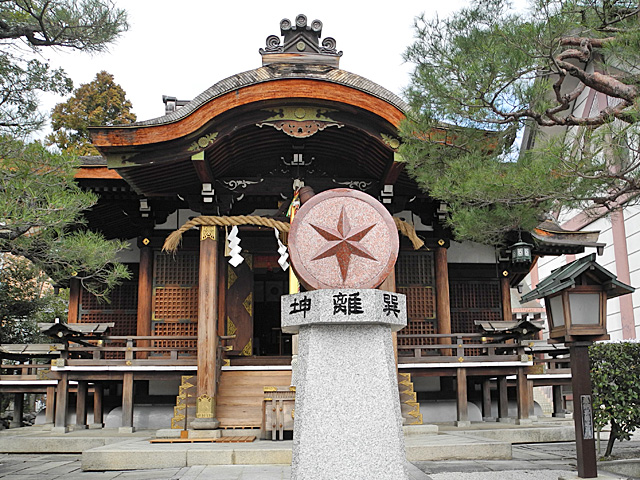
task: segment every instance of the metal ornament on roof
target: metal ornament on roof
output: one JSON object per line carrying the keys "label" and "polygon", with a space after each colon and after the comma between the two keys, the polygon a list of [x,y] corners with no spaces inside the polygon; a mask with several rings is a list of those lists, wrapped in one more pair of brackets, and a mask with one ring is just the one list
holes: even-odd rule
{"label": "metal ornament on roof", "polygon": [[309,56],[313,57],[322,56],[326,60],[322,63],[338,66],[339,58],[343,53],[336,50],[336,40],[331,37],[326,37],[320,43],[320,39],[322,32],[322,22],[318,20],[314,20],[309,24],[305,15],[300,14],[296,18],[294,23],[285,18],[280,23],[280,34],[284,37],[284,41],[281,45],[281,38],[276,35],[267,36],[265,48],[258,50],[263,57],[263,64],[270,63],[269,58],[271,56],[279,58],[279,54],[295,54],[298,60],[304,61],[304,56]]}

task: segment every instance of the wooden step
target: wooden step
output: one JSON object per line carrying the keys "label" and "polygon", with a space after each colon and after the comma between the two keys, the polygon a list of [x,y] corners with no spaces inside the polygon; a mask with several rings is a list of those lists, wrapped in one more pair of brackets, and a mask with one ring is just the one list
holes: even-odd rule
{"label": "wooden step", "polygon": [[160,443],[172,443],[170,444],[179,443],[250,443],[256,440],[256,436],[225,436],[227,437],[209,438],[185,438],[163,439],[152,439],[148,441],[153,444]]}
{"label": "wooden step", "polygon": [[222,427],[247,427],[260,428],[262,423],[262,408],[265,386],[283,386],[290,385],[291,377],[291,371],[223,371],[220,380],[218,387],[217,408],[216,415]]}

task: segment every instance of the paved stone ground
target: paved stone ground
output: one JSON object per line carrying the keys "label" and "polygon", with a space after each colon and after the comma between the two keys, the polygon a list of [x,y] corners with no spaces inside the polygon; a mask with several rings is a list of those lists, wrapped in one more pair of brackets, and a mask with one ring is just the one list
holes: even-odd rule
{"label": "paved stone ground", "polygon": [[[81,455],[51,454],[0,454],[0,479],[5,480],[122,480],[126,479],[139,480],[290,480],[290,467],[277,465],[259,466],[199,466],[150,470],[95,472],[82,472],[80,461]],[[439,480],[496,480],[551,480],[576,478],[575,455],[575,445],[570,443],[514,445],[513,450],[513,459],[500,461],[490,460],[427,462],[415,462],[415,467],[410,473],[412,480],[426,479]],[[617,444],[613,452],[620,455],[640,457],[640,440]],[[599,478],[627,478],[618,476],[607,476],[601,468]]]}

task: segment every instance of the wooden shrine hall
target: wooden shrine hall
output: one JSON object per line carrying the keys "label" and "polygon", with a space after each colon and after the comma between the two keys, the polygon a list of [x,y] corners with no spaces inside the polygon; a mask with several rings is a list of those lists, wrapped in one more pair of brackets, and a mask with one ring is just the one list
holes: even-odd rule
{"label": "wooden shrine hall", "polygon": [[[165,116],[128,125],[91,128],[92,140],[102,156],[85,158],[75,177],[81,186],[99,194],[99,203],[86,214],[89,226],[110,238],[128,239],[131,247],[121,255],[134,277],[116,288],[109,303],[100,303],[72,278],[68,323],[113,325],[93,338],[59,334],[66,344],[44,377],[57,382],[55,427],[68,427],[69,384],[76,385],[76,425],[87,425],[86,404],[93,393],[96,424],[108,424],[112,412],[121,428],[265,428],[264,405],[276,389],[294,397],[291,375],[296,363],[297,339],[280,330],[280,297],[299,288],[286,260],[287,230],[302,187],[310,187],[317,193],[337,187],[357,189],[377,198],[397,220],[401,249],[395,271],[380,288],[406,294],[409,324],[396,338],[401,400],[407,423],[421,423],[428,400],[455,400],[457,422],[468,422],[468,402],[479,400],[485,419],[491,418],[491,403],[499,404],[498,417],[508,417],[507,398],[517,398],[519,419],[528,419],[533,405],[529,375],[547,358],[531,349],[534,328],[520,328],[512,322],[510,287],[518,284],[532,264],[512,263],[509,251],[456,240],[445,226],[447,206],[420,190],[404,169],[398,129],[409,107],[397,96],[373,82],[339,68],[341,54],[333,37],[322,38],[322,22],[300,15],[293,21],[281,20],[280,35],[270,35],[261,51],[262,66],[219,81],[189,102],[165,96]],[[578,253],[597,245],[592,238],[566,232],[561,238],[543,225],[536,235],[526,235],[535,256]],[[143,404],[173,409],[164,426],[139,424],[136,414]],[[173,232],[175,241],[166,252],[162,247]],[[557,385],[570,380],[557,376]]]}

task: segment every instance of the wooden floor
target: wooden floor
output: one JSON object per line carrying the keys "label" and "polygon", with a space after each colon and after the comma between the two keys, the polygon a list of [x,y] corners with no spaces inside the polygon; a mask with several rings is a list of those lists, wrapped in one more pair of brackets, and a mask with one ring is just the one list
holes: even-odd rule
{"label": "wooden floor", "polygon": [[243,428],[249,427],[260,428],[262,421],[262,406],[265,386],[289,386],[291,381],[291,371],[222,371],[218,388],[217,409],[216,415],[222,427],[234,427]]}

